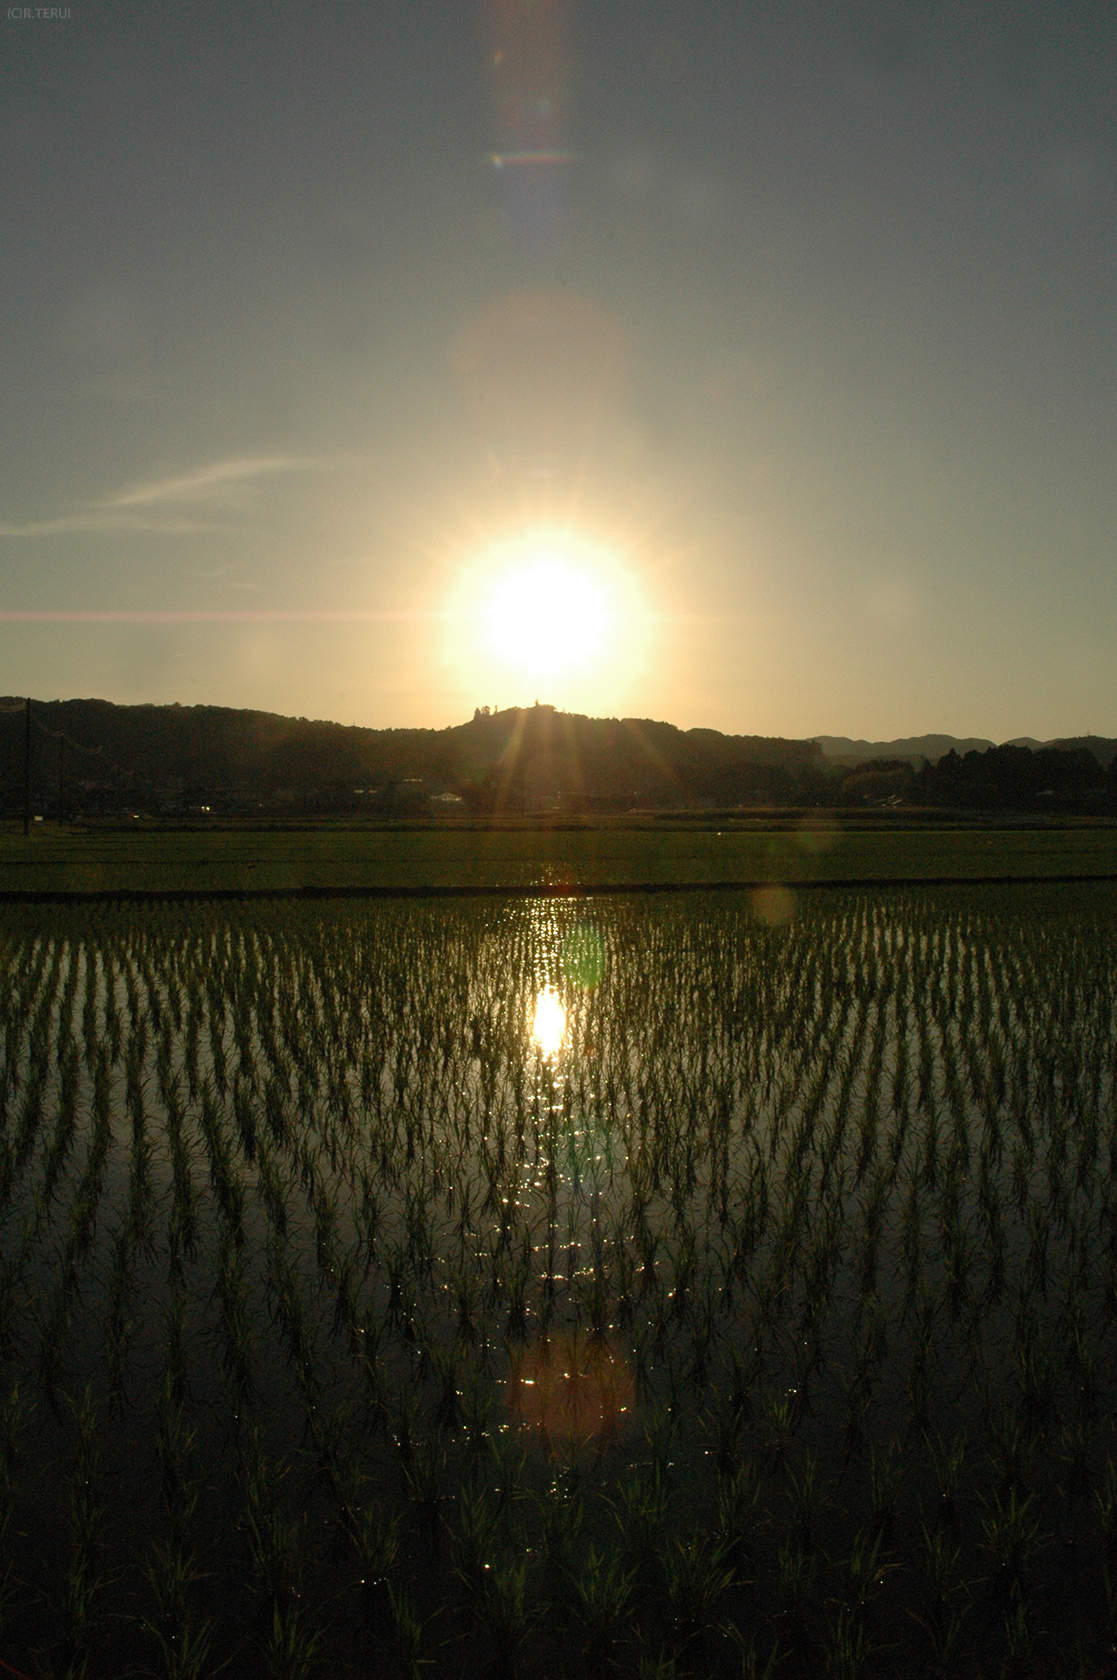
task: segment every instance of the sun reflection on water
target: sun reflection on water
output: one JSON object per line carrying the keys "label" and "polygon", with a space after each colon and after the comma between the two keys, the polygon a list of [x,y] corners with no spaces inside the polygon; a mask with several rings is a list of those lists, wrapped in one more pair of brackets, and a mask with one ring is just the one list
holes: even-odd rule
{"label": "sun reflection on water", "polygon": [[538,994],[536,998],[531,1032],[532,1040],[544,1057],[555,1057],[565,1044],[567,1031],[567,1011],[553,986],[546,986]]}

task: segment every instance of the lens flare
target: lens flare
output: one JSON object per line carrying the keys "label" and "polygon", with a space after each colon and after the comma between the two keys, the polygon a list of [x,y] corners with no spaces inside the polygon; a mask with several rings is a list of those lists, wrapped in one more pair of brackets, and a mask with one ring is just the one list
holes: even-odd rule
{"label": "lens flare", "polygon": [[570,14],[567,0],[486,0],[490,45],[490,78],[501,145],[492,160],[505,185],[504,208],[509,225],[528,248],[540,252],[554,245],[563,223],[562,173],[573,157],[563,147],[570,60],[569,40]]}
{"label": "lens flare", "polygon": [[576,1448],[613,1437],[620,1425],[630,1420],[635,1408],[635,1381],[623,1358],[601,1337],[576,1333],[569,1335],[547,1336],[515,1357],[506,1395],[510,1411],[521,1423],[534,1429],[551,1448],[567,1447]]}
{"label": "lens flare", "polygon": [[563,944],[561,958],[563,973],[568,982],[590,991],[599,984],[605,972],[605,946],[600,934],[591,925],[581,924],[570,931]]}
{"label": "lens flare", "polygon": [[794,918],[796,907],[794,895],[789,889],[781,885],[773,885],[756,888],[751,896],[754,913],[761,922],[770,927],[785,927]]}

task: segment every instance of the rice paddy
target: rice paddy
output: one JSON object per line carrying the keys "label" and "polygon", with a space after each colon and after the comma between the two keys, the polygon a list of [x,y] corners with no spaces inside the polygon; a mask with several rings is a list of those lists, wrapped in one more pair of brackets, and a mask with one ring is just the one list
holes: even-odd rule
{"label": "rice paddy", "polygon": [[810,895],[420,902],[8,907],[0,940],[7,998],[0,1072],[0,1657],[31,1676],[570,1676],[1094,1676],[1109,1672],[1117,1630],[1117,1101],[1117,896],[1105,885],[813,891]]}
{"label": "rice paddy", "polygon": [[0,895],[92,895],[332,892],[569,889],[573,887],[698,887],[725,882],[898,881],[932,878],[1117,877],[1117,827],[1071,819],[1059,826],[898,826],[895,817],[873,825],[819,811],[777,823],[768,817],[698,815],[670,826],[652,815],[578,820],[550,826],[537,820],[488,826],[453,824],[339,827],[282,831],[224,827],[188,832],[148,828],[130,832],[44,827],[26,838],[15,832],[0,832]]}

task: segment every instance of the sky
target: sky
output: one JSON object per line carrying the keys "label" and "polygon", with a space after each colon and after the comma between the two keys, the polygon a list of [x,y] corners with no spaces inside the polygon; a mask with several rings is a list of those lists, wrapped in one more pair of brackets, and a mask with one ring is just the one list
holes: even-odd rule
{"label": "sky", "polygon": [[0,690],[8,694],[230,705],[380,727],[446,727],[482,706],[532,703],[751,734],[891,738],[934,731],[991,738],[1117,734],[1117,116],[1117,9],[1102,3],[684,0],[331,0],[331,4],[146,2],[6,7],[1,23]]}

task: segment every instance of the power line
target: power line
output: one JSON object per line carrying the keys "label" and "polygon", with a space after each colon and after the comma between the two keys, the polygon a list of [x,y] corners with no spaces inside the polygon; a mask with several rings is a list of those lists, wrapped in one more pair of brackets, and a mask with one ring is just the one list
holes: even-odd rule
{"label": "power line", "polygon": [[30,820],[30,769],[32,706],[32,699],[28,695],[26,702],[25,752],[24,771],[24,798],[23,831],[24,837],[29,836]]}
{"label": "power line", "polygon": [[[0,705],[0,714],[12,714],[23,711],[25,715],[24,751],[23,830],[25,838],[30,834],[31,791],[32,697],[28,696],[25,700],[17,703]],[[41,735],[48,739],[57,741],[59,746],[58,785],[58,819],[60,824],[63,816],[64,768],[64,752],[66,746],[89,757],[102,755],[102,746],[90,747],[74,740],[65,730],[51,730],[36,717],[35,724]],[[118,766],[109,766],[110,770],[119,770]]]}
{"label": "power line", "polygon": [[101,745],[90,747],[76,741],[64,730],[52,730],[36,719],[36,726],[42,735],[53,740],[63,741],[68,747],[90,756],[103,754],[103,749]]}

